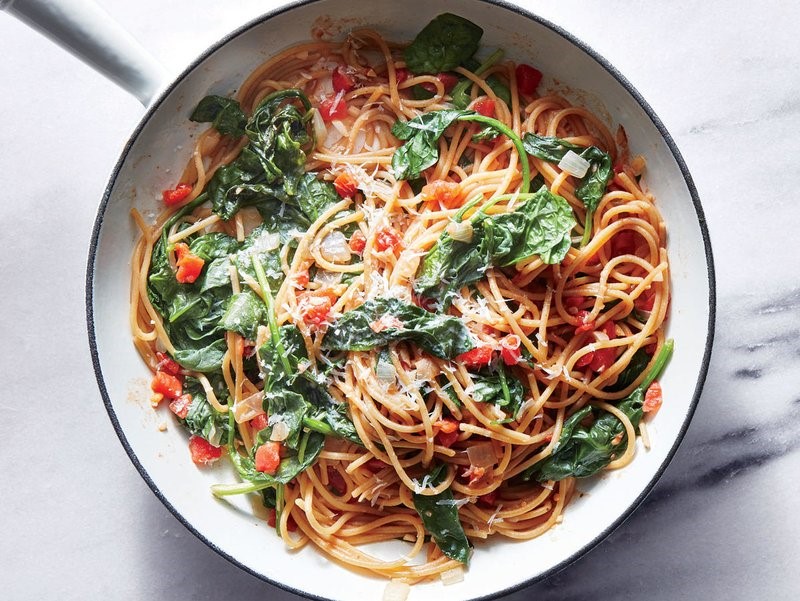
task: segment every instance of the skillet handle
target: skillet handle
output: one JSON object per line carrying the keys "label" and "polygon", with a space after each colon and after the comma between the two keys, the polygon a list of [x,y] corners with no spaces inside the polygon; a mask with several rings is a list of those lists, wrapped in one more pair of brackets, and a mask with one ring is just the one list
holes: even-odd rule
{"label": "skillet handle", "polygon": [[146,107],[167,81],[166,73],[161,65],[140,45],[138,41],[92,0],[0,0],[0,8],[41,33],[67,50],[133,95]]}

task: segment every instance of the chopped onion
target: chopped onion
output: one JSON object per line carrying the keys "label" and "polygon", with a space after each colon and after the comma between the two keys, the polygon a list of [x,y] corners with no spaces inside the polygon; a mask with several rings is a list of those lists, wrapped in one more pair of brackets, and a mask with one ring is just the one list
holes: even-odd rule
{"label": "chopped onion", "polygon": [[280,234],[273,232],[265,231],[255,239],[251,247],[252,249],[252,253],[259,252],[268,252],[277,249],[280,245]]}
{"label": "chopped onion", "polygon": [[410,584],[394,579],[392,579],[386,586],[383,597],[383,601],[406,601],[410,591]]}
{"label": "chopped onion", "polygon": [[474,231],[471,222],[467,221],[463,221],[458,223],[452,221],[446,228],[447,233],[455,240],[461,242],[469,242],[472,240]]}
{"label": "chopped onion", "polygon": [[464,581],[464,571],[462,567],[456,567],[441,573],[440,577],[443,585],[450,585],[458,583]]}
{"label": "chopped onion", "polygon": [[328,135],[328,130],[323,118],[318,109],[313,109],[312,121],[317,147],[320,147],[327,142]]}
{"label": "chopped onion", "polygon": [[580,178],[585,176],[590,166],[590,163],[573,151],[569,149],[558,164],[558,167],[564,171],[575,177]]}
{"label": "chopped onion", "polygon": [[437,373],[436,367],[432,360],[428,358],[421,358],[416,361],[416,377],[422,379],[429,381],[434,379]]}
{"label": "chopped onion", "polygon": [[475,467],[488,467],[494,465],[496,458],[493,445],[491,442],[483,442],[471,446],[467,449],[467,453],[471,465]]}
{"label": "chopped onion", "polygon": [[350,261],[351,257],[351,252],[349,248],[347,239],[342,232],[337,230],[324,237],[320,246],[320,252],[325,260],[335,263],[345,263]]}
{"label": "chopped onion", "polygon": [[289,433],[289,428],[287,424],[283,421],[276,421],[273,426],[270,438],[271,441],[282,442],[288,437]]}
{"label": "chopped onion", "polygon": [[379,381],[387,383],[394,383],[396,380],[396,370],[394,366],[391,362],[379,361],[376,367],[376,376]]}
{"label": "chopped onion", "polygon": [[246,398],[234,403],[233,410],[234,418],[237,423],[243,423],[257,416],[265,413],[263,409],[263,393],[260,391]]}
{"label": "chopped onion", "polygon": [[324,287],[328,287],[336,285],[340,283],[343,275],[341,272],[337,272],[320,269],[315,273],[314,281],[320,284]]}

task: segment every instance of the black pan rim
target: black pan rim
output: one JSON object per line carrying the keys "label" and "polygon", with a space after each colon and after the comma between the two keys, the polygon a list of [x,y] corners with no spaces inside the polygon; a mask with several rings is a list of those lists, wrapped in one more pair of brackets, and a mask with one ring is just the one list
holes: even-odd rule
{"label": "black pan rim", "polygon": [[[483,596],[472,598],[471,601],[487,601],[513,593],[555,574],[578,560],[594,548],[630,517],[651,491],[663,474],[684,438],[698,404],[708,372],[715,333],[716,295],[716,279],[709,231],[697,190],[687,166],[671,135],[655,112],[634,86],[606,59],[586,44],[560,26],[504,0],[475,0],[505,9],[551,30],[588,55],[609,73],[636,101],[660,133],[678,166],[693,202],[704,245],[707,268],[709,303],[708,332],[697,382],[687,415],[676,439],[658,470],[637,497],[621,515],[602,532],[562,562],[539,574],[513,586]],[[95,263],[104,216],[116,181],[132,147],[145,125],[175,87],[188,76],[207,58],[231,40],[276,16],[305,5],[326,0],[300,0],[263,14],[229,33],[199,55],[179,76],[160,92],[132,132],[110,176],[97,212],[90,241],[85,287],[85,306],[89,347],[94,371],[101,396],[115,431],[131,461],[147,485],[176,519],[193,534],[218,554],[246,572],[272,585],[299,596],[320,601],[334,601],[334,599],[310,594],[268,577],[254,570],[220,548],[202,534],[172,505],[141,464],[126,437],[114,411],[101,368],[94,326],[94,285]]]}

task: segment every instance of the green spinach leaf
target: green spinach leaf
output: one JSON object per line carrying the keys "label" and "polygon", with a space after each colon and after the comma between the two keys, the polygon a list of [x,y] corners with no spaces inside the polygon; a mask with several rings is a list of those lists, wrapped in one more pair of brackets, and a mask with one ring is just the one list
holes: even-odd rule
{"label": "green spinach leaf", "polygon": [[[322,348],[327,350],[344,351],[364,351],[383,346],[393,342],[404,340],[410,341],[431,354],[444,359],[451,359],[472,349],[474,345],[468,330],[461,320],[455,317],[431,313],[417,306],[408,304],[396,298],[376,298],[368,301],[355,309],[347,312],[331,326],[322,341]],[[385,327],[372,329],[378,323]]]}
{"label": "green spinach leaf", "polygon": [[[216,411],[207,400],[206,392],[198,380],[192,377],[186,377],[184,381],[183,393],[191,395],[192,399],[188,412],[185,419],[180,420],[190,433],[201,437],[217,447],[224,443],[228,436],[229,423],[227,415]],[[226,401],[228,392],[226,387],[215,378],[210,380],[215,393],[219,401]]]}
{"label": "green spinach leaf", "polygon": [[244,135],[244,129],[247,122],[247,117],[237,101],[223,96],[210,95],[203,98],[198,104],[191,115],[190,120],[196,122],[208,122],[222,134],[237,137]]}
{"label": "green spinach leaf", "polygon": [[[426,531],[430,534],[436,544],[445,555],[468,566],[471,552],[469,543],[458,516],[458,509],[455,503],[452,490],[449,488],[436,495],[425,495],[414,492],[413,499],[415,509],[420,516]],[[433,486],[440,484],[446,476],[446,469],[444,464],[438,464],[425,479]]]}
{"label": "green spinach leaf", "polygon": [[432,74],[444,71],[450,71],[463,63],[477,51],[483,32],[482,28],[462,17],[449,13],[445,13],[438,16],[425,26],[405,50],[404,55],[407,67],[415,74],[427,73]]}

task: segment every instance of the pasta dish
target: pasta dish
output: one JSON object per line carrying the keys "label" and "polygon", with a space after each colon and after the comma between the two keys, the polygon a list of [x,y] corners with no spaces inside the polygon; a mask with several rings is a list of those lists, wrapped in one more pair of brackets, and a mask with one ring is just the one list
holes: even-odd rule
{"label": "pasta dish", "polygon": [[[241,479],[213,486],[215,496],[250,494],[264,507],[258,511],[292,550],[310,544],[343,566],[403,582],[459,579],[477,541],[496,536],[528,540],[559,524],[581,478],[624,466],[634,459],[638,438],[648,447],[646,424],[662,403],[657,379],[673,349],[663,332],[670,296],[665,225],[641,178],[646,161],[630,154],[622,126],[615,131],[589,111],[547,91],[537,68],[480,47],[481,27],[453,14],[442,14],[426,26],[410,44],[386,41],[376,30],[354,30],[341,42],[317,40],[291,47],[258,66],[231,98],[213,95],[201,99],[189,118],[206,124],[175,187],[163,192],[163,212],[150,224],[135,209],[132,214],[142,233],[132,260],[131,325],[135,345],[153,373],[152,404],[166,406],[186,429],[192,459],[201,467],[226,456]],[[399,539],[409,543],[401,557],[379,558],[366,544]]]}

